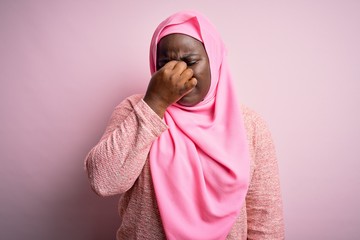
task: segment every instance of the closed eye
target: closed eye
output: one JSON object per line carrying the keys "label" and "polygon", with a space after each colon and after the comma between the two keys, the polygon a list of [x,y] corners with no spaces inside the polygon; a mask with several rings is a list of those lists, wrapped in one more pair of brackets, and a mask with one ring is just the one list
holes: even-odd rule
{"label": "closed eye", "polygon": [[193,60],[191,61],[186,61],[187,66],[191,66],[197,63],[198,61]]}
{"label": "closed eye", "polygon": [[161,68],[169,62],[169,60],[161,60],[163,61],[159,61],[157,65],[157,70],[161,69]]}
{"label": "closed eye", "polygon": [[191,66],[197,63],[199,63],[197,62],[201,59],[200,56],[197,54],[189,54],[184,56],[180,59],[183,61],[188,65],[186,66]]}
{"label": "closed eye", "polygon": [[[198,63],[199,61],[200,60],[194,57],[199,56],[195,54],[190,54],[192,55],[187,55],[179,59],[173,59],[174,60],[179,61],[179,60],[184,61],[187,65],[188,66],[192,66]],[[170,61],[171,61],[172,59],[166,58],[162,58],[158,60],[157,66],[157,70],[159,70],[160,69]]]}

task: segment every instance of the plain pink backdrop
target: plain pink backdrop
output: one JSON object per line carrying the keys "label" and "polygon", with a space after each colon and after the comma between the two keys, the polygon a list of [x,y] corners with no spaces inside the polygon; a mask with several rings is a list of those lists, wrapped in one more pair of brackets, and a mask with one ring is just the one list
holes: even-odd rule
{"label": "plain pink backdrop", "polygon": [[360,210],[358,206],[360,199],[359,175],[360,163],[360,97],[360,1],[194,1],[69,1],[4,1],[0,1],[0,137],[0,239],[114,239],[119,222],[117,215],[117,197],[99,198],[91,191],[83,167],[83,160],[86,154],[102,135],[113,108],[128,95],[145,91],[149,78],[148,51],[151,35],[158,23],[173,12],[184,9],[195,9],[201,11],[211,19],[222,35],[229,51],[229,59],[241,101],[261,114],[268,122],[277,147],[283,194],[287,239],[360,239]]}

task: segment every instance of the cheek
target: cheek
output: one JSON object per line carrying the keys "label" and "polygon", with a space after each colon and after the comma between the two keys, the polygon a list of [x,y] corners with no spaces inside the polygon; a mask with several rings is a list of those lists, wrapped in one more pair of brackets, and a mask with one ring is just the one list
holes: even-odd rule
{"label": "cheek", "polygon": [[201,68],[201,73],[202,83],[204,87],[206,90],[207,91],[209,90],[211,83],[211,74],[209,66],[206,64],[205,63],[202,69]]}
{"label": "cheek", "polygon": [[210,88],[211,83],[210,76],[207,72],[202,72],[197,79],[198,79],[198,83],[197,87],[200,95],[202,96],[200,97],[205,97],[208,92]]}
{"label": "cheek", "polygon": [[194,77],[196,77],[199,82],[200,80],[202,85],[210,85],[211,77],[210,70],[207,64],[205,63],[201,64],[200,64],[195,67],[192,68],[192,69],[194,73]]}

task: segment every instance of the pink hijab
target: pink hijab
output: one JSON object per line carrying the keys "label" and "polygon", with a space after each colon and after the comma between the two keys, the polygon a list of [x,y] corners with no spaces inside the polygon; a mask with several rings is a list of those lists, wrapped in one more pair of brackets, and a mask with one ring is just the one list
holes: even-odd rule
{"label": "pink hijab", "polygon": [[157,44],[161,38],[172,33],[181,33],[191,36],[203,42],[209,59],[211,72],[211,88],[203,101],[192,107],[186,107],[175,103],[168,108],[163,119],[169,128],[153,144],[150,151],[150,167],[157,201],[163,226],[168,239],[225,239],[239,214],[245,199],[249,183],[249,165],[250,159],[245,129],[233,83],[225,56],[225,47],[219,35],[212,24],[203,16],[197,12],[191,11],[182,11],[174,14],[162,22],[155,31],[152,40],[150,50],[150,66],[152,75],[156,70],[156,50]]}

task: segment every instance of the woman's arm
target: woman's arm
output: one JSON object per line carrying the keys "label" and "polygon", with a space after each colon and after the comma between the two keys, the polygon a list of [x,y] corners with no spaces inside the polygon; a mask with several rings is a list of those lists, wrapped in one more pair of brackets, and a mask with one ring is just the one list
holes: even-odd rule
{"label": "woman's arm", "polygon": [[167,126],[151,108],[142,100],[140,95],[130,97],[122,102],[115,108],[105,132],[98,144],[89,152],[85,160],[85,165],[92,188],[98,195],[107,196],[123,193],[130,189],[140,174],[146,161],[152,143],[161,133],[167,129]]}
{"label": "woman's arm", "polygon": [[256,113],[252,112],[253,134],[253,141],[255,153],[254,165],[254,170],[246,199],[248,228],[248,239],[273,239],[284,239],[284,225],[280,187],[279,174],[277,160],[274,146],[270,132],[265,123]]}

